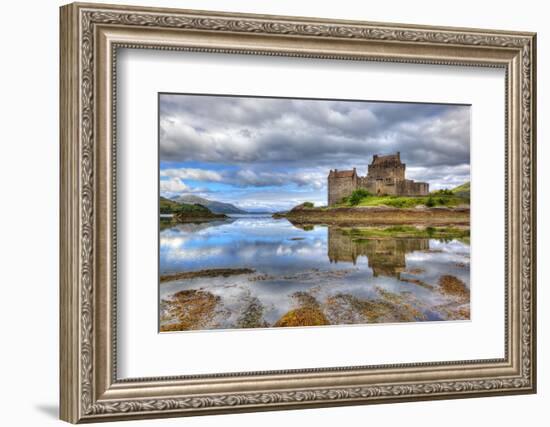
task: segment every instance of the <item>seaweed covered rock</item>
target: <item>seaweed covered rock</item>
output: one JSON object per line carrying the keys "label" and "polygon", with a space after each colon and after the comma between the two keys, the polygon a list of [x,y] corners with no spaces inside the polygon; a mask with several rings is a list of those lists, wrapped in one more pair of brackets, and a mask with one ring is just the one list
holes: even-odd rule
{"label": "seaweed covered rock", "polygon": [[470,291],[463,281],[452,275],[442,275],[439,279],[440,292],[446,295],[458,298],[460,299],[469,300],[470,295]]}
{"label": "seaweed covered rock", "polygon": [[315,307],[307,306],[291,310],[284,315],[275,323],[274,327],[310,326],[316,326],[329,325],[329,322],[321,310]]}

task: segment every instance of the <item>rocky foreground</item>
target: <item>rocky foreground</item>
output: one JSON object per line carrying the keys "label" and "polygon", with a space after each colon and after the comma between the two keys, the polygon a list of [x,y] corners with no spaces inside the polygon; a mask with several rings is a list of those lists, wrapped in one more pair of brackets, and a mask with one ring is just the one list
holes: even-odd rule
{"label": "rocky foreground", "polygon": [[[350,288],[342,285],[341,280],[357,275],[357,267],[332,271],[309,270],[298,273],[272,276],[249,274],[236,271],[224,276],[229,280],[213,283],[193,282],[204,275],[205,271],[186,277],[188,281],[172,293],[160,298],[161,319],[160,332],[215,329],[294,327],[357,324],[415,322],[434,320],[470,320],[470,289],[458,276],[448,274],[432,277],[432,284],[423,281],[425,270],[417,268],[405,270],[402,277],[395,279],[404,286],[402,290],[388,290],[381,286],[373,284],[370,295],[354,295]],[[270,293],[257,294],[257,289],[269,287]],[[290,285],[297,281],[301,282],[297,290]],[[215,271],[209,271],[206,277],[212,279]],[[470,268],[466,264],[461,269]]]}

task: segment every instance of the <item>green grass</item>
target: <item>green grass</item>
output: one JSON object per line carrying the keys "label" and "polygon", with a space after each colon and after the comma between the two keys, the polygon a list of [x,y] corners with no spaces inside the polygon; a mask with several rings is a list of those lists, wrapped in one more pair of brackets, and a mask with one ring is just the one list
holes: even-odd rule
{"label": "green grass", "polygon": [[175,213],[201,213],[212,214],[212,212],[207,208],[206,207],[199,204],[180,204],[180,205],[175,211]]}
{"label": "green grass", "polygon": [[399,208],[413,208],[419,205],[422,205],[430,207],[440,206],[453,207],[464,204],[469,204],[469,199],[452,195],[439,195],[436,195],[409,197],[405,196],[370,196],[363,198],[356,204],[352,204],[348,198],[344,199],[343,203],[339,204],[338,207],[365,206],[387,206]]}
{"label": "green grass", "polygon": [[336,206],[339,207],[368,206],[386,206],[398,208],[413,208],[419,205],[423,205],[429,207],[436,207],[440,206],[447,207],[455,207],[459,205],[469,205],[470,201],[469,194],[469,189],[470,185],[469,182],[453,189],[446,189],[433,191],[428,196],[375,196],[364,189],[355,190],[350,196],[343,199],[341,203]]}
{"label": "green grass", "polygon": [[470,181],[466,183],[461,185],[451,190],[454,194],[461,197],[465,197],[470,198]]}
{"label": "green grass", "polygon": [[364,200],[368,198],[372,197],[372,194],[366,190],[361,188],[356,190],[352,193],[352,194],[348,199],[348,203],[353,206],[355,206],[359,204]]}
{"label": "green grass", "polygon": [[470,234],[470,230],[456,227],[424,227],[422,228],[411,226],[398,225],[400,226],[395,226],[376,228],[371,227],[367,228],[348,228],[342,229],[342,233],[353,238],[353,240],[359,240],[373,238],[380,238],[389,237],[393,238],[400,237],[433,238],[438,239],[469,238]]}
{"label": "green grass", "polygon": [[160,196],[160,214],[174,214],[182,212],[185,213],[200,213],[211,214],[211,211],[206,207],[199,204],[191,204],[179,203],[169,199]]}

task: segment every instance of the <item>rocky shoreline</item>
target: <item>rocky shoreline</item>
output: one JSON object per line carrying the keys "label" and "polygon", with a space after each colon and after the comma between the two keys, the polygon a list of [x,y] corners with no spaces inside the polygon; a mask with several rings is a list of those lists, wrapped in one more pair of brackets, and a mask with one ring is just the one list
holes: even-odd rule
{"label": "rocky shoreline", "polygon": [[220,268],[216,269],[208,269],[197,271],[189,271],[166,274],[160,276],[160,282],[171,282],[169,281],[188,279],[208,277],[227,277],[235,275],[247,274],[251,274],[255,272],[255,270],[248,268]]}
{"label": "rocky shoreline", "polygon": [[199,211],[199,212],[186,212],[178,212],[174,214],[171,218],[172,222],[180,223],[191,222],[201,222],[221,220],[229,218],[226,214],[217,214],[210,212]]}
{"label": "rocky shoreline", "polygon": [[397,208],[382,206],[375,207],[350,207],[293,209],[287,212],[280,212],[273,214],[273,218],[278,219],[286,218],[294,224],[305,225],[323,224],[330,225],[420,225],[424,224],[435,225],[470,225],[470,207],[458,207],[454,208],[440,207]]}

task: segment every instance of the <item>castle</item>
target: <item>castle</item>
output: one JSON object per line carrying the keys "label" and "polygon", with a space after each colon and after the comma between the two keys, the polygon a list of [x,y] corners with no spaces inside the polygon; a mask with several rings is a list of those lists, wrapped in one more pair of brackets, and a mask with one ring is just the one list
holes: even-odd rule
{"label": "castle", "polygon": [[357,189],[361,188],[366,190],[375,195],[419,196],[428,195],[429,191],[429,184],[424,182],[417,182],[405,178],[405,174],[406,164],[402,163],[400,157],[400,153],[382,156],[374,154],[372,163],[368,165],[368,169],[367,176],[358,176],[355,168],[351,170],[340,171],[336,169],[330,171],[328,178],[328,202],[329,206],[341,202],[344,197],[348,197]]}

